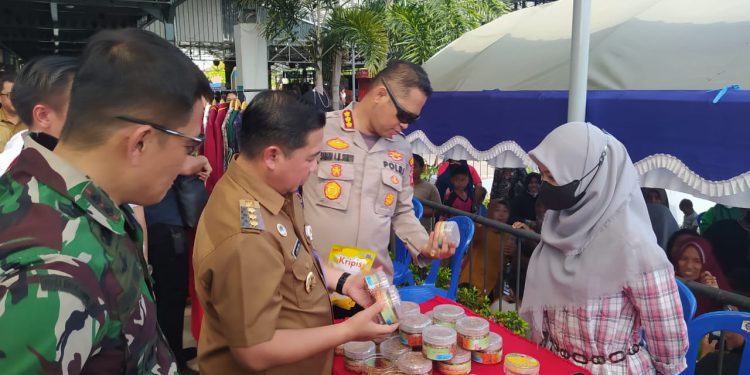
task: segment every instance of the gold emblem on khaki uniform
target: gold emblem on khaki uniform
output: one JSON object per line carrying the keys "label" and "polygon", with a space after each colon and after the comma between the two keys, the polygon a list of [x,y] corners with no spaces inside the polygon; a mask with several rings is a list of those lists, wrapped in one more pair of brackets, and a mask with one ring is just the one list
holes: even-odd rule
{"label": "gold emblem on khaki uniform", "polygon": [[395,161],[402,161],[403,159],[403,154],[395,150],[389,150],[387,154],[389,157]]}
{"label": "gold emblem on khaki uniform", "polygon": [[395,198],[394,194],[389,192],[390,193],[387,193],[384,199],[384,204],[389,207],[390,206],[394,203],[395,199]]}
{"label": "gold emblem on khaki uniform", "polygon": [[341,188],[340,184],[334,181],[328,181],[324,186],[324,195],[327,199],[331,200],[335,200],[338,199],[341,195]]}
{"label": "gold emblem on khaki uniform", "polygon": [[310,293],[312,289],[316,284],[316,282],[315,277],[313,272],[309,272],[306,277],[305,284],[305,289],[307,293]]}
{"label": "gold emblem on khaki uniform", "polygon": [[258,201],[246,199],[242,199],[239,201],[240,211],[240,228],[244,231],[260,231],[265,230],[260,210],[260,205]]}
{"label": "gold emblem on khaki uniform", "polygon": [[326,143],[328,146],[337,150],[343,150],[348,148],[349,144],[337,136],[336,138],[329,139]]}
{"label": "gold emblem on khaki uniform", "polygon": [[390,179],[390,180],[394,185],[398,185],[400,183],[400,179],[396,175],[392,175]]}
{"label": "gold emblem on khaki uniform", "polygon": [[347,110],[343,111],[342,115],[343,117],[343,123],[342,127],[343,127],[345,131],[350,131],[348,132],[355,131],[353,122],[352,111],[347,109]]}
{"label": "gold emblem on khaki uniform", "polygon": [[279,223],[278,225],[277,223],[277,230],[279,234],[283,237],[286,237],[287,235],[287,230],[285,226],[283,224]]}
{"label": "gold emblem on khaki uniform", "polygon": [[342,166],[339,164],[333,164],[330,170],[331,176],[336,177],[340,177],[342,174]]}

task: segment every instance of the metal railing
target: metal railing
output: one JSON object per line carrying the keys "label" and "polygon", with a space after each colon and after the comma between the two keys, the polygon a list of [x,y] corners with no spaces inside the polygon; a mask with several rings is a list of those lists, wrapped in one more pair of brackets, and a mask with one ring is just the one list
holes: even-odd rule
{"label": "metal railing", "polygon": [[[522,241],[527,240],[539,242],[541,238],[539,234],[528,231],[515,229],[510,225],[499,222],[474,214],[470,213],[437,203],[419,199],[424,207],[429,207],[436,211],[434,217],[439,213],[446,213],[452,215],[466,216],[470,218],[476,223],[481,224],[486,227],[494,229],[498,231],[508,233],[516,237],[516,242],[517,249],[516,253],[517,259],[515,272],[516,276],[515,291],[519,295],[520,286],[522,247]],[[731,305],[743,310],[750,309],[750,297],[720,289],[711,287],[695,281],[683,281],[694,294],[705,296],[723,305]],[[471,244],[467,251],[469,258],[469,280],[472,280],[472,258]],[[500,271],[502,275],[505,266],[504,253],[501,246],[500,253]],[[486,293],[487,268],[485,263],[483,279],[485,280],[483,288],[478,288]],[[484,258],[486,263],[489,254],[488,241],[485,240]],[[502,298],[502,293],[497,297]],[[516,310],[518,307],[518,303],[516,303]],[[485,231],[485,236],[489,235]],[[517,294],[516,299],[520,298]]]}

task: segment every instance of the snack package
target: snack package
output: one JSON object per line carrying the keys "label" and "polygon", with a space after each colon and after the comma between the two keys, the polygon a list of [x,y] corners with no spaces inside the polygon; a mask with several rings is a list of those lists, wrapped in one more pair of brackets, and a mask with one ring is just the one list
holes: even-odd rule
{"label": "snack package", "polygon": [[[334,268],[355,275],[369,272],[373,265],[376,254],[374,251],[338,245],[333,245],[329,255],[328,264]],[[355,302],[351,298],[334,293],[331,297],[332,304],[348,311],[355,306]]]}

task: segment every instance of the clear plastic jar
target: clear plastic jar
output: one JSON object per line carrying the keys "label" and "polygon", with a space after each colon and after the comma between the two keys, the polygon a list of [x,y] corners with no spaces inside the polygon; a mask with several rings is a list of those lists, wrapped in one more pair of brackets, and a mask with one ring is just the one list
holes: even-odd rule
{"label": "clear plastic jar", "polygon": [[435,224],[435,232],[438,238],[438,246],[442,248],[443,241],[447,241],[457,246],[460,240],[460,234],[458,226],[456,222],[452,221],[441,221]]}
{"label": "clear plastic jar", "polygon": [[494,332],[490,332],[489,337],[489,345],[486,350],[480,351],[476,351],[472,352],[472,361],[482,364],[499,364],[502,360],[503,346],[502,337],[498,334]]}
{"label": "clear plastic jar", "polygon": [[456,329],[458,336],[458,344],[464,349],[472,351],[485,350],[489,345],[489,325],[488,321],[480,317],[466,317],[459,319],[456,323]]}
{"label": "clear plastic jar", "polygon": [[436,363],[437,370],[444,375],[467,375],[471,373],[471,352],[458,347],[455,356],[450,360]]}
{"label": "clear plastic jar", "polygon": [[381,312],[380,315],[385,324],[393,324],[398,323],[398,318],[396,312],[399,308],[401,303],[399,293],[396,287],[391,284],[386,275],[382,270],[380,270],[366,276],[365,277],[365,281],[368,289],[377,302],[385,301],[386,305]]}
{"label": "clear plastic jar", "polygon": [[405,375],[429,375],[432,371],[432,361],[428,359],[420,352],[411,352],[401,356],[397,362],[397,367],[400,372]]}
{"label": "clear plastic jar", "polygon": [[505,371],[505,375],[538,375],[540,370],[540,363],[534,358],[527,355],[516,353],[506,354],[504,367]]}
{"label": "clear plastic jar", "polygon": [[464,317],[465,317],[465,312],[462,307],[455,305],[449,304],[437,305],[433,310],[433,321],[435,325],[440,325],[455,329],[455,325],[456,321]]}
{"label": "clear plastic jar", "polygon": [[401,343],[400,337],[392,337],[380,344],[380,354],[386,358],[394,362],[402,355],[406,353],[411,352],[411,348],[408,346]]}
{"label": "clear plastic jar", "polygon": [[456,346],[457,336],[456,332],[454,329],[442,326],[432,325],[424,329],[422,333],[423,344],[422,347],[422,352],[426,358],[437,361],[446,361],[452,359],[456,352],[457,344]]}
{"label": "clear plastic jar", "polygon": [[396,367],[394,361],[388,359],[381,355],[375,355],[365,362],[365,369],[361,373],[368,375],[383,375],[392,374],[396,372]]}
{"label": "clear plastic jar", "polygon": [[418,304],[413,302],[407,301],[402,301],[398,310],[397,311],[400,320],[401,319],[406,316],[420,314],[421,310]]}
{"label": "clear plastic jar", "polygon": [[348,342],[344,345],[345,365],[347,370],[358,373],[362,373],[368,364],[373,362],[373,357],[375,356],[376,350],[375,343],[371,341],[357,342]]}
{"label": "clear plastic jar", "polygon": [[344,354],[344,345],[346,344],[342,344],[338,346],[337,346],[334,351],[334,355],[343,356]]}
{"label": "clear plastic jar", "polygon": [[423,330],[432,324],[432,320],[425,315],[418,314],[404,317],[400,323],[399,328],[399,334],[401,343],[409,346],[413,348],[418,348],[422,347],[423,341],[422,334]]}

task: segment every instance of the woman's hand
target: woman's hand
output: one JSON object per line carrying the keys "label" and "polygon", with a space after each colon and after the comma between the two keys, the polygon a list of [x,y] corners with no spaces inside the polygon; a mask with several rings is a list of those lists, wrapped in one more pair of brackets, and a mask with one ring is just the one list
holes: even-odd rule
{"label": "woman's hand", "polygon": [[719,288],[716,277],[712,275],[709,271],[704,271],[701,276],[702,283],[708,286],[715,288]]}

